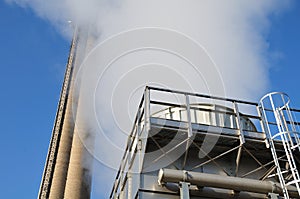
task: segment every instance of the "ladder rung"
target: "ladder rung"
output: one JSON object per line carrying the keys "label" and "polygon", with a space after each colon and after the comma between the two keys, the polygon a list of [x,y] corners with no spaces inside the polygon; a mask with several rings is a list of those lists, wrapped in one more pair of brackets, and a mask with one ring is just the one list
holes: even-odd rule
{"label": "ladder rung", "polygon": [[[272,174],[267,177],[269,178],[273,177],[278,176],[278,171],[276,174]],[[281,175],[289,172],[286,170],[279,173],[281,174]]]}
{"label": "ladder rung", "polygon": [[286,159],[277,159],[284,162],[288,162],[288,160]]}
{"label": "ladder rung", "polygon": [[275,140],[275,138],[282,135],[290,133],[288,132],[290,131],[285,131],[283,132],[279,132],[272,136],[271,139],[274,140]]}
{"label": "ladder rung", "polygon": [[294,171],[298,171],[297,168],[292,168],[289,170]]}
{"label": "ladder rung", "polygon": [[290,172],[287,170],[285,170],[280,173],[283,174]]}
{"label": "ladder rung", "polygon": [[300,144],[299,144],[292,146],[291,149],[299,148],[300,150]]}
{"label": "ladder rung", "polygon": [[300,179],[296,179],[298,180],[294,180],[289,182],[285,184],[286,187],[292,184],[295,184],[300,182]]}

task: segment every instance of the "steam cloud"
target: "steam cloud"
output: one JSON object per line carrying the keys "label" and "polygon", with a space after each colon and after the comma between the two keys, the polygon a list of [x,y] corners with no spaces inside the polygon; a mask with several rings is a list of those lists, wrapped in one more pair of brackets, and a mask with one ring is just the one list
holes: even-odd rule
{"label": "steam cloud", "polygon": [[[256,100],[265,93],[268,86],[268,59],[269,51],[266,39],[271,24],[269,19],[271,15],[281,13],[290,5],[291,1],[271,0],[250,0],[240,1],[230,0],[226,1],[208,0],[191,0],[187,1],[179,0],[94,0],[54,0],[50,1],[32,0],[5,0],[9,3],[15,3],[23,7],[29,7],[35,11],[37,15],[49,21],[66,37],[70,37],[72,30],[66,21],[73,20],[73,24],[86,25],[92,24],[94,36],[96,34],[100,43],[111,36],[120,32],[136,28],[147,27],[159,27],[180,32],[192,38],[204,47],[215,63],[220,73],[224,86],[226,96]],[[134,97],[135,99],[130,102],[129,113],[114,113],[119,117],[117,125],[105,120],[107,129],[112,126],[116,132],[119,127],[122,131],[129,132],[141,92],[142,88]],[[93,195],[108,195],[114,178],[114,171],[109,173],[106,168],[101,171],[96,169],[95,174],[96,188]],[[126,93],[111,93],[119,98],[110,99],[103,99],[99,106],[107,114],[115,110],[108,110],[103,106],[111,100],[120,107],[128,107],[128,100]],[[198,79],[193,79],[192,71],[187,71],[184,78],[189,78],[194,90],[198,92],[203,92],[203,87],[197,85]],[[118,133],[108,132],[116,145],[124,145],[127,134],[120,137]],[[126,73],[126,69],[122,72],[114,70],[108,72],[113,78],[120,79]],[[189,87],[177,82],[172,80],[167,85],[177,89],[183,89]],[[158,72],[148,71],[148,78],[143,77],[144,81],[154,82]],[[141,61],[133,64],[149,63],[150,60],[145,61],[149,54],[145,53],[138,56]],[[127,92],[133,93],[135,81],[128,81],[126,84],[128,88]],[[132,64],[136,56],[129,57],[120,65]],[[104,82],[107,87],[106,92],[114,88],[115,84],[109,84],[109,78]],[[113,161],[117,163],[121,156],[117,154]],[[151,55],[161,61],[168,58],[160,59],[152,51]],[[170,65],[178,60],[171,61],[166,63]],[[165,85],[163,81],[154,83]],[[180,67],[174,68],[181,73]],[[132,68],[127,68],[128,73]],[[139,75],[137,70],[135,76]],[[117,164],[112,166],[117,168]],[[117,150],[121,151],[122,147]],[[110,160],[112,155],[110,152]]]}

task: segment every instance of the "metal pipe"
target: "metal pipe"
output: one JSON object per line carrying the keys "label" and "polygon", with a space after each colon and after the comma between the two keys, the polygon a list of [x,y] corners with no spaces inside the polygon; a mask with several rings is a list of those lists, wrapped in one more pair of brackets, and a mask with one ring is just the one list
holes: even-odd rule
{"label": "metal pipe", "polygon": [[[263,181],[236,177],[224,176],[213,174],[202,173],[196,172],[192,172],[180,170],[164,169],[160,169],[158,176],[158,180],[159,184],[170,182],[176,183],[183,182],[188,182],[192,184],[192,185],[196,185],[202,187],[212,187],[217,188],[228,189],[236,191],[242,191],[267,194],[270,193],[275,193],[282,194],[282,190],[280,184],[269,181]],[[299,198],[299,196],[296,188],[292,186],[288,186],[287,189],[291,197]]]}
{"label": "metal pipe", "polygon": [[[194,196],[205,197],[209,196],[210,198],[227,199],[247,199],[251,198],[260,199],[268,199],[268,195],[266,194],[257,193],[245,192],[236,192],[232,190],[222,189],[217,189],[206,187],[202,187],[190,186],[189,191],[191,196],[194,197]],[[167,183],[163,185],[165,186],[164,187],[169,190],[169,191],[178,193],[180,190],[179,184],[177,183]]]}

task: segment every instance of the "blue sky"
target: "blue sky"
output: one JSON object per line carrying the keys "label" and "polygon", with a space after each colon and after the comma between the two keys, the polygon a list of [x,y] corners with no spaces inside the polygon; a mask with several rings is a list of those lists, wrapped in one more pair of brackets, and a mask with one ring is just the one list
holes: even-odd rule
{"label": "blue sky", "polygon": [[271,65],[270,72],[270,76],[271,84],[269,90],[276,91],[282,91],[287,93],[290,97],[294,105],[300,108],[300,98],[299,87],[300,57],[300,2],[295,0],[292,7],[282,15],[272,17],[272,24],[268,40],[270,47],[271,51],[276,51],[281,54],[278,59],[274,59]]}
{"label": "blue sky", "polygon": [[0,185],[0,198],[36,198],[39,187],[42,172],[57,106],[66,62],[68,57],[69,43],[57,33],[55,29],[46,22],[36,17],[29,9],[25,10],[16,6],[10,6],[0,1],[0,41],[1,45],[0,49],[1,69],[0,77],[1,99],[1,139],[0,143],[2,162],[1,160]]}
{"label": "blue sky", "polygon": [[[1,114],[0,118],[1,130],[0,152],[2,159],[0,166],[0,198],[36,198],[44,165],[59,96],[69,49],[70,42],[61,36],[58,32],[50,23],[39,18],[29,9],[24,9],[14,5],[9,5],[0,0],[0,51],[1,69],[0,78]],[[300,108],[300,95],[298,91],[300,67],[300,1],[295,1],[293,6],[283,14],[271,17],[271,23],[270,33],[266,36],[269,43],[270,51],[277,53],[271,60],[270,76],[271,84],[268,90],[272,91],[276,90],[288,93],[292,99],[293,105]]]}

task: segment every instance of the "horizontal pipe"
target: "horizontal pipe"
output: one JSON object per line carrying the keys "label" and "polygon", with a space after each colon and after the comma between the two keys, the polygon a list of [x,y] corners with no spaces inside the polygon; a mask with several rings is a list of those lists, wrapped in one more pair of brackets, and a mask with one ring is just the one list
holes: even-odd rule
{"label": "horizontal pipe", "polygon": [[[236,192],[231,190],[223,189],[218,189],[206,187],[196,188],[192,186],[190,188],[190,195],[193,196],[207,197],[208,195],[210,198],[227,199],[247,199],[251,198],[262,199],[268,199],[268,195],[266,194],[257,193],[247,192]],[[164,184],[164,187],[170,191],[175,192],[179,192],[179,184],[177,183],[168,183]]]}
{"label": "horizontal pipe", "polygon": [[[158,180],[159,184],[168,183],[173,182],[171,183],[188,182],[192,184],[192,185],[196,185],[202,187],[212,187],[217,188],[228,189],[236,191],[242,191],[267,194],[270,193],[277,193],[282,195],[282,190],[280,184],[269,181],[264,181],[244,178],[225,176],[196,172],[192,172],[180,170],[164,169],[160,169],[158,176]],[[288,192],[291,197],[300,198],[297,191],[296,187],[288,186]]]}

